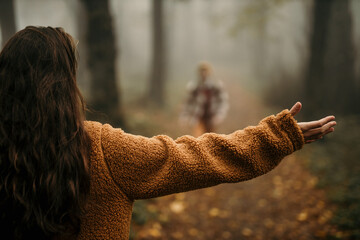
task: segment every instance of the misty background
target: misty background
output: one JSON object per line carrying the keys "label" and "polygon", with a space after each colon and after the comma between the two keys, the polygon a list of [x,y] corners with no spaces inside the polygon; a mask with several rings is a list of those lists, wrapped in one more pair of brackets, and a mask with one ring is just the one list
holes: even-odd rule
{"label": "misty background", "polygon": [[[275,227],[242,227],[245,223],[238,220],[237,229],[224,234],[224,229],[201,235],[201,224],[193,221],[192,226],[200,226],[195,235],[175,235],[176,231],[168,226],[168,222],[176,223],[186,228],[186,221],[174,220],[176,214],[186,214],[185,206],[181,212],[161,210],[161,206],[180,202],[189,209],[191,204],[175,197],[155,202],[142,202],[134,208],[134,239],[180,239],[175,236],[195,239],[261,239],[261,234],[279,239],[334,239],[360,239],[360,170],[359,162],[360,126],[360,0],[122,0],[0,0],[0,41],[2,47],[11,35],[29,25],[62,27],[78,41],[79,62],[78,83],[87,103],[92,111],[87,118],[110,123],[131,133],[149,136],[165,133],[175,138],[183,134],[191,134],[191,129],[179,125],[178,118],[187,93],[186,84],[197,79],[197,63],[205,60],[213,65],[215,78],[222,80],[229,95],[229,112],[223,124],[218,128],[218,132],[227,133],[257,123],[261,118],[292,106],[297,101],[303,102],[303,109],[297,120],[309,120],[331,114],[337,117],[338,126],[334,134],[317,145],[307,146],[303,153],[296,155],[297,163],[292,167],[302,172],[299,176],[305,183],[317,179],[313,189],[304,192],[317,196],[318,191],[326,191],[325,197],[321,195],[326,205],[312,216],[307,210],[312,203],[293,209],[296,224],[288,224],[290,217],[283,223],[275,215],[269,218],[276,222]],[[243,187],[248,191],[262,191],[262,183]],[[271,174],[268,179],[285,179],[282,170]],[[233,193],[235,189],[224,187],[216,190],[225,195]],[[252,214],[254,222],[263,220],[260,213]],[[156,208],[155,215],[151,213],[151,205]],[[170,220],[161,220],[164,213]],[[271,208],[278,209],[274,202]],[[160,221],[160,227],[153,224]],[[165,233],[170,229],[174,234]],[[198,201],[205,201],[199,196]]]}
{"label": "misty background", "polygon": [[[231,88],[231,83],[239,84],[248,91],[254,91],[266,99],[277,101],[282,98],[288,101],[283,104],[289,107],[295,100],[302,100],[305,95],[301,93],[308,66],[313,18],[313,0],[270,0],[266,1],[232,0],[221,1],[215,0],[174,0],[163,2],[164,47],[166,63],[166,88],[176,88],[182,90],[175,93],[166,91],[166,102],[174,103],[181,99],[187,82],[196,78],[196,66],[199,61],[206,60],[213,64],[216,76]],[[114,0],[109,2],[109,6],[115,38],[116,58],[116,81],[124,103],[131,101],[146,93],[152,65],[152,0]],[[16,30],[22,29],[28,25],[45,26],[61,26],[79,41],[80,66],[79,84],[87,100],[91,98],[89,86],[89,73],[85,66],[82,36],[85,30],[83,8],[80,1],[68,0],[53,0],[49,1],[39,0],[14,0]],[[360,1],[348,1],[351,18],[351,31],[354,54],[354,69],[357,87],[359,87],[360,52],[358,50],[360,41]],[[294,89],[289,94],[280,89],[284,84]]]}

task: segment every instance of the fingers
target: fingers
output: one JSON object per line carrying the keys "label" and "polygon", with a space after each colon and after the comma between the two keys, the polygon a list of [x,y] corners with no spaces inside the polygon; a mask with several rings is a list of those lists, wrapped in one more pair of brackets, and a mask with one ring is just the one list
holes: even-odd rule
{"label": "fingers", "polygon": [[[311,130],[311,129],[320,128],[330,122],[334,120],[336,118],[333,116],[328,116],[316,121],[306,122],[299,123],[299,125],[302,131],[305,132]],[[336,126],[336,121],[335,124]]]}
{"label": "fingers", "polygon": [[305,132],[304,135],[305,139],[318,139],[323,136],[325,136],[325,135],[334,131],[334,128],[330,127],[332,128],[329,128],[325,130],[322,128],[315,129]]}
{"label": "fingers", "polygon": [[[303,134],[305,139],[305,143],[311,143],[319,139],[324,138],[322,137],[330,133],[334,131],[334,126],[336,125],[335,118],[334,116],[328,116],[316,121],[306,122],[297,123],[300,128]],[[301,104],[302,103],[298,102],[291,108],[290,112],[294,117],[301,109]]]}
{"label": "fingers", "polygon": [[330,122],[331,121],[332,121],[336,118],[333,116],[328,116],[326,117],[325,117],[319,120],[321,123],[321,125],[324,125]]}
{"label": "fingers", "polygon": [[291,115],[294,116],[298,113],[299,113],[302,107],[301,103],[299,102],[297,102],[290,110]]}
{"label": "fingers", "polygon": [[310,131],[303,132],[305,140],[306,143],[310,143],[322,138],[329,133],[333,132],[334,131],[334,127],[336,124],[336,122],[335,121],[331,121],[322,126],[322,127],[309,130]]}
{"label": "fingers", "polygon": [[324,135],[330,132],[336,124],[335,120],[330,122],[318,128],[311,129],[307,131],[303,132],[304,136],[311,136],[320,135]]}

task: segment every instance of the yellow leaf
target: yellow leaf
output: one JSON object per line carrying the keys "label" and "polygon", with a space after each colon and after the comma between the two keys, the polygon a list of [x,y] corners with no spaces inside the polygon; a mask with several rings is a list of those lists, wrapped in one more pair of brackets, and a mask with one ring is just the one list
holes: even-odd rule
{"label": "yellow leaf", "polygon": [[308,216],[307,212],[300,212],[302,213],[298,214],[297,219],[299,221],[305,221],[306,220]]}
{"label": "yellow leaf", "polygon": [[209,210],[209,214],[211,217],[215,217],[219,215],[220,214],[220,210],[217,208],[213,208]]}
{"label": "yellow leaf", "polygon": [[185,208],[184,203],[179,201],[175,201],[171,203],[170,206],[170,210],[175,213],[179,214],[179,213],[183,212],[183,211]]}
{"label": "yellow leaf", "polygon": [[253,232],[250,228],[244,228],[242,231],[242,235],[247,236],[251,236]]}

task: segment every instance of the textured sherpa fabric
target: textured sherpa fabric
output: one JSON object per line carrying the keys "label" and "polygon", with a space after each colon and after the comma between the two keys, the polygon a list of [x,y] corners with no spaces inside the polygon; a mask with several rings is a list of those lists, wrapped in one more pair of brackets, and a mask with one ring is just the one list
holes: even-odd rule
{"label": "textured sherpa fabric", "polygon": [[287,109],[275,116],[270,116],[262,120],[258,126],[251,126],[228,135],[209,133],[196,138],[189,136],[184,136],[174,140],[167,136],[158,136],[151,138],[128,134],[120,129],[116,129],[107,124],[103,125],[97,122],[86,121],[84,125],[92,138],[90,163],[91,189],[85,207],[85,214],[82,219],[81,226],[81,231],[76,239],[128,239],[132,209],[134,200],[150,198],[217,185],[221,183],[240,182],[262,175],[274,168],[284,157],[301,148],[305,142],[300,129]]}

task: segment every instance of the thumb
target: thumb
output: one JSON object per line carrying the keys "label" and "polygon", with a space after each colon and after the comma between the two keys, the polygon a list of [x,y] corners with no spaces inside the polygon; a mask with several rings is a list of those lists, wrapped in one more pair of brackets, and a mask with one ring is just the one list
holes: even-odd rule
{"label": "thumb", "polygon": [[298,113],[299,113],[302,107],[302,104],[299,102],[297,102],[297,104],[296,102],[290,110],[291,115],[294,116]]}

